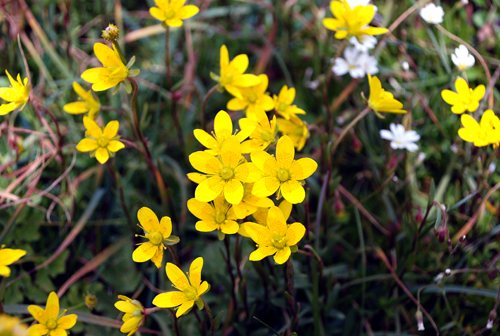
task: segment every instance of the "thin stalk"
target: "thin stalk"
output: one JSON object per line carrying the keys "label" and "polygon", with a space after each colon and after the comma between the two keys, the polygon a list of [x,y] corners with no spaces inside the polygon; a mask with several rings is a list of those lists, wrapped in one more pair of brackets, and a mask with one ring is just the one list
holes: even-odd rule
{"label": "thin stalk", "polygon": [[293,282],[294,276],[294,269],[293,264],[291,260],[291,258],[289,258],[286,263],[286,277],[287,289],[289,296],[287,297],[288,301],[293,316],[293,323],[290,324],[290,332],[292,332],[296,327],[298,321],[297,310],[295,309],[294,296]]}
{"label": "thin stalk", "polygon": [[245,312],[247,316],[248,319],[250,315],[249,310],[247,296],[247,289],[246,282],[244,281],[242,273],[240,267],[240,263],[241,255],[239,245],[240,239],[240,235],[236,235],[235,252],[235,256],[234,256],[236,264],[236,267],[239,279],[239,284],[242,284],[243,290],[243,299]]}
{"label": "thin stalk", "polygon": [[169,87],[169,91],[171,89],[173,85],[171,73],[170,64],[170,60],[169,41],[169,28],[168,24],[166,29],[165,36],[165,62],[167,75]]}
{"label": "thin stalk", "polygon": [[237,308],[237,301],[235,293],[235,279],[234,275],[232,271],[231,258],[229,243],[229,237],[227,234],[225,240],[224,238],[224,243],[226,250],[226,254],[228,255],[224,257],[225,259],[228,272],[230,274],[232,287],[231,290],[232,299],[234,303],[234,309],[236,312]]}
{"label": "thin stalk", "polygon": [[209,317],[210,321],[210,336],[214,336],[215,331],[215,327],[214,320],[211,310],[206,302],[203,298],[200,298],[203,302],[205,308]]}
{"label": "thin stalk", "polygon": [[167,247],[172,255],[173,258],[175,263],[179,268],[180,266],[180,264],[179,259],[177,254],[171,245],[167,245]]}
{"label": "thin stalk", "polygon": [[340,144],[344,137],[346,136],[350,129],[351,129],[363,118],[372,110],[368,107],[366,107],[358,116],[352,120],[350,124],[345,127],[341,134],[336,140],[333,146],[331,153],[332,158],[337,148]]}
{"label": "thin stalk", "polygon": [[132,231],[135,231],[135,226],[133,222],[125,202],[123,187],[120,174],[116,171],[116,165],[115,161],[111,166],[109,159],[106,163],[106,166],[111,176],[115,182],[117,187],[118,187],[121,206],[125,214],[129,227]]}
{"label": "thin stalk", "polygon": [[218,84],[217,84],[209,90],[205,96],[202,102],[202,129],[206,131],[206,122],[207,124],[206,117],[206,107],[208,100],[218,88]]}

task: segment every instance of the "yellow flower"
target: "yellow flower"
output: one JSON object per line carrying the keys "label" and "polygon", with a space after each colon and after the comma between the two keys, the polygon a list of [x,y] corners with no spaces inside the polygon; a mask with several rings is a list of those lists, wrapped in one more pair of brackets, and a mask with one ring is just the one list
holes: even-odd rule
{"label": "yellow flower", "polygon": [[334,18],[327,18],[323,19],[323,25],[330,30],[336,31],[335,38],[340,39],[349,38],[353,36],[368,35],[376,35],[385,34],[389,29],[368,26],[375,14],[375,9],[373,5],[361,6],[357,6],[353,9],[350,8],[348,1],[343,0],[341,1],[330,1],[330,8]]}
{"label": "yellow flower", "polygon": [[289,89],[286,85],[282,87],[278,96],[274,95],[275,108],[278,113],[286,119],[288,120],[293,117],[297,114],[306,114],[305,111],[292,104],[295,98],[296,92],[294,88]]}
{"label": "yellow flower", "polygon": [[120,329],[121,333],[128,333],[127,336],[131,336],[133,334],[142,326],[145,321],[146,317],[145,311],[143,306],[138,300],[134,300],[122,295],[117,296],[122,301],[117,301],[114,306],[120,311],[125,313],[122,318],[123,322],[124,322]]}
{"label": "yellow flower", "polygon": [[278,191],[278,199],[282,196],[288,201],[293,204],[301,203],[305,197],[305,191],[302,185],[304,180],[313,174],[316,170],[318,165],[315,161],[309,158],[303,158],[298,160],[294,160],[295,150],[291,139],[285,135],[279,139],[276,148],[276,158],[264,151],[259,151],[251,153],[252,162],[262,171],[262,178],[255,183],[252,191],[255,196],[262,197],[267,197]]}
{"label": "yellow flower", "polygon": [[82,119],[87,130],[86,135],[87,137],[83,139],[77,144],[76,149],[82,152],[92,152],[91,156],[95,156],[98,161],[102,164],[106,163],[111,155],[113,157],[116,152],[125,147],[123,143],[117,140],[121,137],[117,135],[119,124],[118,120],[109,122],[103,130],[98,126],[96,122],[89,117],[86,116]]}
{"label": "yellow flower", "polygon": [[283,134],[288,136],[291,138],[294,145],[298,151],[302,150],[309,135],[307,124],[298,117],[295,117],[288,120],[282,118],[278,118],[277,121],[279,127],[279,131]]}
{"label": "yellow flower", "polygon": [[20,106],[22,110],[28,101],[30,92],[30,88],[28,86],[28,79],[26,78],[24,79],[24,83],[21,79],[20,74],[17,75],[17,81],[13,79],[6,69],[6,74],[11,84],[10,88],[0,88],[0,98],[10,103],[4,104],[0,105],[0,115],[5,115],[11,112]]}
{"label": "yellow flower", "polygon": [[250,135],[248,140],[242,143],[242,153],[250,153],[255,151],[266,150],[272,144],[276,144],[276,135],[278,130],[277,126],[276,117],[275,115],[270,122],[267,115],[263,109],[259,107],[255,107],[253,118],[258,121],[254,131]]}
{"label": "yellow flower", "polygon": [[[264,226],[267,226],[267,219],[270,207],[261,207],[256,210],[252,215],[258,223],[251,223],[256,224]],[[287,221],[291,213],[293,205],[289,202],[283,199],[278,206],[281,211],[282,211],[285,221]],[[240,224],[240,229],[237,233],[243,236],[250,238],[250,236],[247,232],[245,226],[249,222]]]}
{"label": "yellow flower", "polygon": [[201,129],[195,129],[193,133],[196,139],[203,145],[208,148],[207,152],[214,155],[218,155],[225,140],[232,135],[236,136],[240,143],[248,137],[254,130],[256,126],[256,122],[247,118],[243,118],[239,120],[239,124],[241,131],[233,133],[233,125],[230,117],[228,113],[222,110],[217,113],[217,114],[214,120],[214,131],[212,135]]}
{"label": "yellow flower", "polygon": [[398,113],[406,113],[406,110],[402,110],[403,104],[394,98],[393,94],[387,91],[382,88],[380,80],[376,76],[372,76],[368,74],[370,93],[367,103],[370,109],[373,110],[380,118],[379,112]]}
{"label": "yellow flower", "polygon": [[172,229],[171,219],[165,215],[159,222],[158,218],[152,210],[146,207],[142,207],[138,212],[137,216],[141,225],[139,225],[145,232],[145,236],[142,237],[149,239],[149,241],[145,243],[141,243],[133,253],[132,257],[135,262],[143,262],[150,260],[155,264],[157,268],[160,268],[163,257],[163,251],[165,247],[164,241],[168,245],[172,245],[178,242],[179,238],[171,235]]}
{"label": "yellow flower", "polygon": [[168,278],[179,291],[163,293],[156,296],[153,301],[153,304],[158,307],[165,308],[169,308],[178,307],[176,314],[177,318],[189,312],[196,302],[199,309],[203,309],[204,304],[201,296],[210,290],[210,285],[205,281],[201,282],[201,273],[203,265],[203,257],[199,257],[192,262],[188,275],[189,280],[180,268],[171,263],[167,263],[166,272]]}
{"label": "yellow flower", "polygon": [[274,255],[274,259],[277,264],[283,264],[288,260],[292,252],[291,248],[296,249],[296,244],[301,240],[305,233],[305,228],[303,224],[296,222],[288,226],[282,212],[278,207],[270,207],[267,218],[267,226],[251,223],[245,223],[245,229],[252,239],[257,245],[258,249],[251,253],[249,257],[250,261],[258,261],[270,255]]}
{"label": "yellow flower", "polygon": [[22,323],[18,317],[12,317],[8,315],[4,314],[0,314],[0,336],[28,336],[28,329],[26,325]]}
{"label": "yellow flower", "polygon": [[238,204],[234,204],[233,207],[234,212],[238,219],[242,219],[256,212],[258,208],[268,208],[274,206],[274,202],[268,198],[264,197],[258,197],[252,194],[253,183],[246,183],[244,186],[244,195],[241,202]]}
{"label": "yellow flower", "polygon": [[163,24],[173,27],[179,27],[183,25],[182,21],[191,17],[195,15],[199,12],[199,8],[193,5],[184,6],[186,0],[154,0],[157,7],[153,7],[149,10],[151,15],[158,20],[163,22]]}
{"label": "yellow flower", "polygon": [[76,82],[73,82],[73,88],[75,92],[79,95],[79,101],[66,104],[63,108],[67,113],[73,114],[77,114],[88,113],[89,118],[95,119],[97,116],[100,109],[100,105],[99,101],[95,99],[93,95],[91,89],[87,92],[83,89],[81,85]]}
{"label": "yellow flower", "polygon": [[18,260],[27,253],[26,252],[26,251],[18,249],[15,249],[3,248],[3,245],[1,249],[0,247],[0,276],[9,277],[11,273],[10,267],[6,267],[9,265]]}
{"label": "yellow flower", "polygon": [[458,129],[458,134],[464,141],[473,142],[475,146],[480,147],[486,146],[489,144],[497,144],[500,140],[500,121],[491,109],[484,112],[484,113],[479,124],[474,118],[467,114],[461,115],[461,121],[464,128]]}
{"label": "yellow flower", "polygon": [[252,74],[243,74],[247,70],[249,63],[248,55],[243,54],[237,55],[230,63],[227,46],[223,45],[220,50],[220,76],[211,73],[211,77],[215,80],[219,82],[219,86],[220,90],[225,89],[231,94],[240,99],[244,99],[239,89],[243,87],[249,87],[257,85],[261,82],[260,78]]}
{"label": "yellow flower", "polygon": [[463,78],[458,78],[455,82],[455,86],[457,91],[456,93],[450,90],[443,90],[441,94],[444,101],[452,106],[451,111],[456,114],[460,114],[466,111],[472,112],[476,111],[479,106],[479,103],[485,94],[485,85],[480,85],[474,89],[470,88],[467,83]]}
{"label": "yellow flower", "polygon": [[239,204],[243,198],[244,190],[242,183],[249,183],[257,181],[260,177],[259,172],[253,163],[246,162],[241,153],[241,144],[236,136],[229,136],[223,143],[220,151],[220,155],[216,157],[204,151],[199,151],[194,153],[189,156],[189,160],[193,167],[197,170],[210,176],[198,185],[195,191],[195,198],[201,202],[210,202],[223,193],[225,198],[230,204]]}
{"label": "yellow flower", "polygon": [[60,311],[58,295],[54,292],[51,292],[48,297],[45,309],[35,305],[28,306],[28,310],[30,313],[39,323],[31,326],[28,331],[30,336],[63,336],[68,335],[66,331],[72,328],[75,324],[77,320],[77,314],[72,314],[64,316],[67,310]]}
{"label": "yellow flower", "polygon": [[224,198],[220,196],[211,203],[200,202],[194,198],[188,200],[187,205],[188,208],[191,213],[200,220],[196,224],[196,230],[203,232],[211,232],[218,229],[219,238],[223,238],[225,234],[234,234],[238,232],[239,226],[237,222],[236,223],[237,218],[230,203],[225,202]]}
{"label": "yellow flower", "polygon": [[123,83],[129,93],[132,85],[128,82],[127,77],[134,77],[138,75],[140,71],[139,69],[129,70],[135,61],[134,56],[132,59],[126,66],[114,44],[112,49],[101,43],[94,43],[94,53],[104,67],[89,69],[82,73],[81,78],[88,82],[93,84],[91,88],[95,91],[104,91]]}
{"label": "yellow flower", "polygon": [[242,98],[236,97],[230,100],[227,104],[227,108],[234,111],[246,109],[247,117],[251,118],[253,114],[256,107],[260,107],[266,111],[271,111],[274,107],[274,101],[270,96],[265,93],[268,87],[268,75],[262,74],[257,77],[261,80],[260,84],[245,88],[241,88],[240,91]]}

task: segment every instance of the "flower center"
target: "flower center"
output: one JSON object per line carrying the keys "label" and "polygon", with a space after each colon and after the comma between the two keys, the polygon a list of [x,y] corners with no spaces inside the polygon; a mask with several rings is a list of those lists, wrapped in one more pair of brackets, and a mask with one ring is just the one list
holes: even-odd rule
{"label": "flower center", "polygon": [[110,140],[105,137],[101,137],[98,139],[98,143],[100,147],[106,147],[108,145],[109,141]]}
{"label": "flower center", "polygon": [[293,132],[297,135],[299,135],[299,136],[303,134],[303,128],[301,127],[296,127],[295,132]]}
{"label": "flower center", "polygon": [[193,301],[197,298],[198,294],[197,290],[194,287],[190,286],[183,291],[186,296],[189,300],[193,300]]}
{"label": "flower center", "polygon": [[286,111],[286,109],[290,106],[287,103],[283,102],[281,102],[278,106],[278,111],[282,112]]}
{"label": "flower center", "polygon": [[278,178],[281,182],[285,182],[285,181],[289,180],[289,173],[286,169],[282,168],[280,168],[278,172]]}
{"label": "flower center", "polygon": [[258,97],[255,92],[251,91],[248,94],[247,100],[251,103],[255,103],[257,101]]}
{"label": "flower center", "polygon": [[53,319],[49,319],[46,323],[45,325],[47,329],[52,330],[56,329],[57,327],[57,321]]}
{"label": "flower center", "polygon": [[215,219],[216,223],[220,225],[221,224],[225,222],[226,218],[226,216],[224,212],[221,211],[216,214]]}
{"label": "flower center", "polygon": [[224,180],[228,180],[232,178],[234,174],[232,169],[227,167],[224,167],[221,171],[220,175]]}
{"label": "flower center", "polygon": [[173,19],[174,18],[176,14],[174,10],[170,8],[165,11],[165,16],[167,20]]}
{"label": "flower center", "polygon": [[287,239],[284,237],[276,237],[271,240],[273,241],[271,241],[275,248],[280,249],[278,250],[285,248],[287,244]]}
{"label": "flower center", "polygon": [[151,243],[155,245],[159,245],[163,240],[163,237],[161,233],[159,232],[155,232],[151,234],[146,234],[146,236],[150,241]]}
{"label": "flower center", "polygon": [[261,138],[265,141],[272,141],[274,139],[274,135],[269,131],[262,131],[261,134]]}

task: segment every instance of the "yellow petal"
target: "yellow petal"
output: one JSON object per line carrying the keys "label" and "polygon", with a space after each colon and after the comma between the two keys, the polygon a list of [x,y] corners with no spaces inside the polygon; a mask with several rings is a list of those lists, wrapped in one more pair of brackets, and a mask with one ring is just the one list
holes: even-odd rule
{"label": "yellow petal", "polygon": [[273,194],[277,191],[281,184],[281,183],[276,177],[272,176],[268,177],[265,177],[255,183],[252,189],[252,194],[258,197],[265,197],[269,196]]}
{"label": "yellow petal", "polygon": [[195,191],[195,197],[198,201],[203,202],[208,202],[213,201],[216,197],[220,195],[223,190],[226,183],[220,176],[214,176],[205,180],[198,185]]}
{"label": "yellow petal", "polygon": [[189,160],[192,166],[197,170],[204,173],[211,174],[218,174],[222,167],[221,163],[217,158],[210,154],[206,152],[202,151],[192,153],[189,157]]}
{"label": "yellow petal", "polygon": [[76,93],[83,99],[86,100],[87,98],[87,92],[78,82],[74,81],[73,84],[73,88]]}
{"label": "yellow petal", "polygon": [[281,236],[285,236],[285,235],[287,231],[287,227],[284,216],[280,208],[274,206],[269,209],[267,220],[267,223],[268,227],[272,234]]}
{"label": "yellow petal", "polygon": [[194,304],[194,301],[189,301],[184,303],[177,309],[176,316],[178,318],[186,313],[191,310]]}
{"label": "yellow petal", "polygon": [[297,180],[303,180],[307,178],[313,174],[317,170],[318,165],[315,161],[309,158],[302,158],[292,163],[289,170],[291,178]]}
{"label": "yellow petal", "polygon": [[160,231],[165,239],[169,237],[171,235],[172,231],[172,225],[171,218],[167,216],[165,216],[161,218],[160,225]]}
{"label": "yellow petal", "polygon": [[96,83],[100,81],[104,77],[109,77],[109,70],[105,68],[101,67],[99,68],[92,68],[87,70],[82,73],[81,78],[86,81],[90,83]]}
{"label": "yellow petal", "polygon": [[340,23],[338,20],[331,18],[324,18],[322,22],[324,27],[330,30],[335,31],[339,29]]}
{"label": "yellow petal", "polygon": [[110,121],[106,126],[103,131],[103,136],[107,138],[107,139],[111,139],[115,137],[118,131],[119,127],[119,122],[117,121]]}
{"label": "yellow petal", "polygon": [[239,230],[239,225],[237,222],[230,220],[226,220],[220,225],[221,229],[222,232],[226,234],[236,234]]}
{"label": "yellow petal", "polygon": [[462,78],[458,78],[455,82],[456,92],[457,90],[458,95],[463,97],[467,97],[470,95],[469,88],[469,87],[466,81]]}
{"label": "yellow petal", "polygon": [[217,147],[218,143],[214,138],[213,136],[209,134],[205,131],[200,129],[195,129],[193,132],[195,137],[201,144],[207,148],[211,149],[215,147]]}
{"label": "yellow petal", "polygon": [[198,295],[200,296],[206,293],[210,288],[210,286],[207,281],[205,281],[199,286],[198,291]]}
{"label": "yellow petal", "polygon": [[188,173],[187,175],[188,179],[195,183],[199,184],[208,178],[209,176],[198,173]]}
{"label": "yellow petal", "polygon": [[71,314],[61,317],[57,322],[57,327],[63,329],[69,329],[73,327],[76,323],[77,319],[77,315],[75,314]]}
{"label": "yellow petal", "polygon": [[227,104],[227,109],[229,110],[236,111],[243,110],[248,106],[248,102],[244,100],[237,98],[232,98]]}
{"label": "yellow petal", "polygon": [[294,160],[295,150],[292,140],[288,136],[284,135],[278,141],[276,148],[276,158],[279,168],[289,168],[293,161]]}
{"label": "yellow petal", "polygon": [[189,280],[192,286],[198,289],[201,283],[201,274],[203,266],[203,262],[204,262],[202,257],[198,257],[191,263],[189,271]]}
{"label": "yellow petal", "polygon": [[274,259],[277,264],[282,264],[286,262],[289,258],[291,254],[291,249],[287,246],[282,249],[277,251],[275,255],[274,254]]}
{"label": "yellow petal", "polygon": [[261,174],[259,169],[258,169],[254,163],[248,162],[249,163],[242,164],[237,167],[234,171],[234,178],[239,180],[245,183],[253,183],[257,181],[261,178]]}
{"label": "yellow petal", "polygon": [[117,140],[113,140],[109,142],[106,148],[107,148],[107,150],[114,153],[126,147],[125,146],[122,142],[121,142]]}
{"label": "yellow petal", "polygon": [[[246,70],[248,68],[249,62],[248,56],[244,54],[239,54],[241,55],[237,55],[230,63],[230,66],[233,66],[239,74],[243,74]],[[258,81],[260,84],[260,79]]]}
{"label": "yellow petal", "polygon": [[114,305],[119,311],[126,313],[132,313],[139,309],[139,308],[136,304],[132,303],[129,301],[125,301],[119,300],[121,301],[117,301]]}
{"label": "yellow petal", "polygon": [[228,113],[222,110],[217,113],[217,114],[214,120],[214,130],[217,137],[229,137],[232,135],[233,131],[233,125],[230,117]]}
{"label": "yellow petal", "polygon": [[222,69],[226,67],[229,63],[229,59],[228,50],[226,46],[224,45],[222,45],[220,51],[220,68]]}
{"label": "yellow petal", "polygon": [[485,87],[484,85],[480,85],[474,89],[472,93],[472,97],[471,98],[476,101],[479,101],[484,97],[485,93]]}
{"label": "yellow petal", "polygon": [[135,249],[133,253],[132,258],[134,262],[145,262],[151,259],[155,254],[158,249],[158,245],[154,245],[150,242],[147,242],[140,245]]}
{"label": "yellow petal", "polygon": [[107,150],[104,148],[98,148],[96,151],[95,156],[98,161],[102,164],[106,163],[107,162],[109,158],[109,154]]}
{"label": "yellow petal", "polygon": [[305,191],[301,184],[298,181],[294,180],[290,180],[285,182],[281,185],[281,192],[284,198],[288,201],[293,204],[297,204],[303,202],[305,198]]}
{"label": "yellow petal", "polygon": [[110,67],[123,65],[122,61],[118,58],[114,50],[110,48],[106,45],[102,43],[95,43],[94,46],[94,52],[96,56],[103,65],[105,67]]}
{"label": "yellow petal", "polygon": [[215,211],[214,210],[208,203],[202,202],[199,201],[194,198],[193,198],[189,200],[188,199],[187,206],[189,210],[193,215],[199,219],[203,219],[208,217],[205,216],[210,216],[215,215]]}
{"label": "yellow petal", "polygon": [[53,307],[51,306],[55,307],[53,308],[56,313],[56,316],[53,318],[57,318],[57,317],[59,314],[60,307],[59,304],[59,299],[56,293],[55,292],[51,292],[48,297],[46,305],[46,307]]}
{"label": "yellow petal", "polygon": [[380,27],[369,27],[360,30],[360,33],[364,35],[371,35],[371,36],[375,35],[379,35],[384,34],[388,32],[388,29]]}
{"label": "yellow petal", "polygon": [[263,259],[268,256],[273,255],[275,252],[276,254],[277,249],[272,247],[259,247],[259,248],[251,253],[249,257],[249,260],[254,261],[258,261]]}
{"label": "yellow petal", "polygon": [[81,152],[87,152],[95,150],[98,148],[98,144],[95,140],[87,138],[84,138],[77,144],[76,149]]}
{"label": "yellow petal", "polygon": [[188,300],[186,296],[183,292],[177,291],[172,292],[162,293],[155,297],[152,303],[156,306],[162,308],[171,308],[176,307],[182,304]]}
{"label": "yellow petal", "polygon": [[222,145],[220,153],[220,156],[223,166],[233,168],[237,167],[241,159],[241,146],[239,141],[236,136],[231,136],[226,139]]}
{"label": "yellow petal", "polygon": [[292,223],[288,228],[286,232],[286,236],[288,240],[287,245],[290,246],[296,245],[303,237],[305,233],[306,229],[304,225],[300,223]]}
{"label": "yellow petal", "polygon": [[164,250],[163,249],[164,245],[162,243],[156,250],[155,254],[151,257],[151,260],[159,270],[160,266],[161,268],[163,258],[163,254]]}
{"label": "yellow petal", "polygon": [[[123,333],[133,333],[138,329],[139,325],[142,321],[143,320],[143,316],[134,316],[129,319],[121,326],[120,331]],[[130,334],[126,336],[130,336],[132,334]]]}
{"label": "yellow petal", "polygon": [[369,101],[373,101],[378,100],[382,91],[382,88],[380,80],[375,76],[372,77],[370,74],[368,74],[370,91]]}
{"label": "yellow petal", "polygon": [[211,232],[219,228],[219,226],[214,222],[198,221],[195,226],[196,230],[202,232]]}
{"label": "yellow petal", "polygon": [[39,336],[48,335],[46,334],[50,331],[44,326],[46,325],[38,324],[34,324],[36,325],[32,325],[28,330],[28,335],[31,336]]}
{"label": "yellow petal", "polygon": [[293,207],[292,203],[291,203],[286,200],[282,200],[278,207],[282,212],[286,223],[291,213]]}
{"label": "yellow petal", "polygon": [[271,174],[275,172],[278,168],[278,165],[275,158],[266,152],[264,151],[259,151],[251,153],[251,157],[252,163],[254,163],[256,167],[264,173],[267,174]]}
{"label": "yellow petal", "polygon": [[150,208],[147,207],[143,207],[138,210],[137,216],[140,223],[145,230],[149,233],[161,231],[160,224],[160,223],[157,216]]}
{"label": "yellow petal", "polygon": [[478,131],[479,129],[480,128],[478,123],[474,118],[467,114],[465,114],[461,116],[461,121],[463,126],[468,129],[472,131]]}
{"label": "yellow petal", "polygon": [[11,112],[21,105],[19,103],[11,102],[13,103],[5,104],[0,105],[0,115],[5,115]]}
{"label": "yellow petal", "polygon": [[236,204],[240,203],[243,197],[244,191],[244,190],[243,186],[239,180],[235,179],[232,179],[225,183],[224,190],[224,196],[228,203],[232,204]]}
{"label": "yellow petal", "polygon": [[199,8],[193,5],[188,5],[186,6],[185,6],[180,9],[178,14],[181,20],[187,19],[195,15],[199,12]]}
{"label": "yellow petal", "polygon": [[88,112],[88,109],[85,102],[74,102],[64,105],[63,110],[71,114],[80,114]]}
{"label": "yellow petal", "polygon": [[183,24],[182,20],[178,18],[174,18],[172,19],[168,19],[165,21],[168,26],[173,27],[181,27]]}
{"label": "yellow petal", "polygon": [[42,315],[43,317],[44,309],[38,306],[34,305],[29,305],[27,309],[28,309],[29,313],[39,322]]}
{"label": "yellow petal", "polygon": [[167,276],[172,283],[176,287],[180,290],[184,290],[190,286],[188,280],[186,276],[180,268],[174,264],[170,263],[167,263],[166,268],[166,272]]}
{"label": "yellow petal", "polygon": [[257,85],[260,83],[260,79],[256,76],[251,74],[244,74],[240,76],[239,76],[234,80],[232,84],[235,86],[244,87],[248,87]]}
{"label": "yellow petal", "polygon": [[456,104],[452,106],[451,111],[455,114],[462,114],[466,109],[465,105],[461,102],[457,102]]}
{"label": "yellow petal", "polygon": [[165,21],[166,19],[164,12],[160,9],[156,7],[153,7],[149,9],[150,14],[156,19],[160,21]]}

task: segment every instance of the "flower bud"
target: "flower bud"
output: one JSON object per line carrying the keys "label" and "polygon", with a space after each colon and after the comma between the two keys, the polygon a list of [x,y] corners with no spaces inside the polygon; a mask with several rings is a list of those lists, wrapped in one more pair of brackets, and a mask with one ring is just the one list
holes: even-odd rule
{"label": "flower bud", "polygon": [[492,329],[494,321],[495,320],[497,315],[495,310],[492,310],[489,315],[489,316],[486,327],[488,329]]}
{"label": "flower bud", "polygon": [[87,294],[85,297],[85,303],[88,309],[92,311],[94,309],[98,302],[97,297],[89,293],[87,293]]}
{"label": "flower bud", "polygon": [[102,31],[102,38],[103,38],[107,41],[112,42],[116,42],[116,41],[119,37],[119,31],[118,27],[110,23],[106,29]]}
{"label": "flower bud", "polygon": [[436,236],[441,243],[445,242],[447,239],[449,235],[449,231],[446,225],[441,225],[436,232]]}
{"label": "flower bud", "polygon": [[418,309],[416,313],[416,317],[417,323],[418,331],[422,331],[425,330],[424,324],[423,321],[423,316],[421,311],[419,310]]}
{"label": "flower bud", "polygon": [[421,222],[423,218],[422,214],[422,210],[420,206],[418,206],[417,209],[417,214],[415,216],[415,220],[418,224],[419,223]]}

